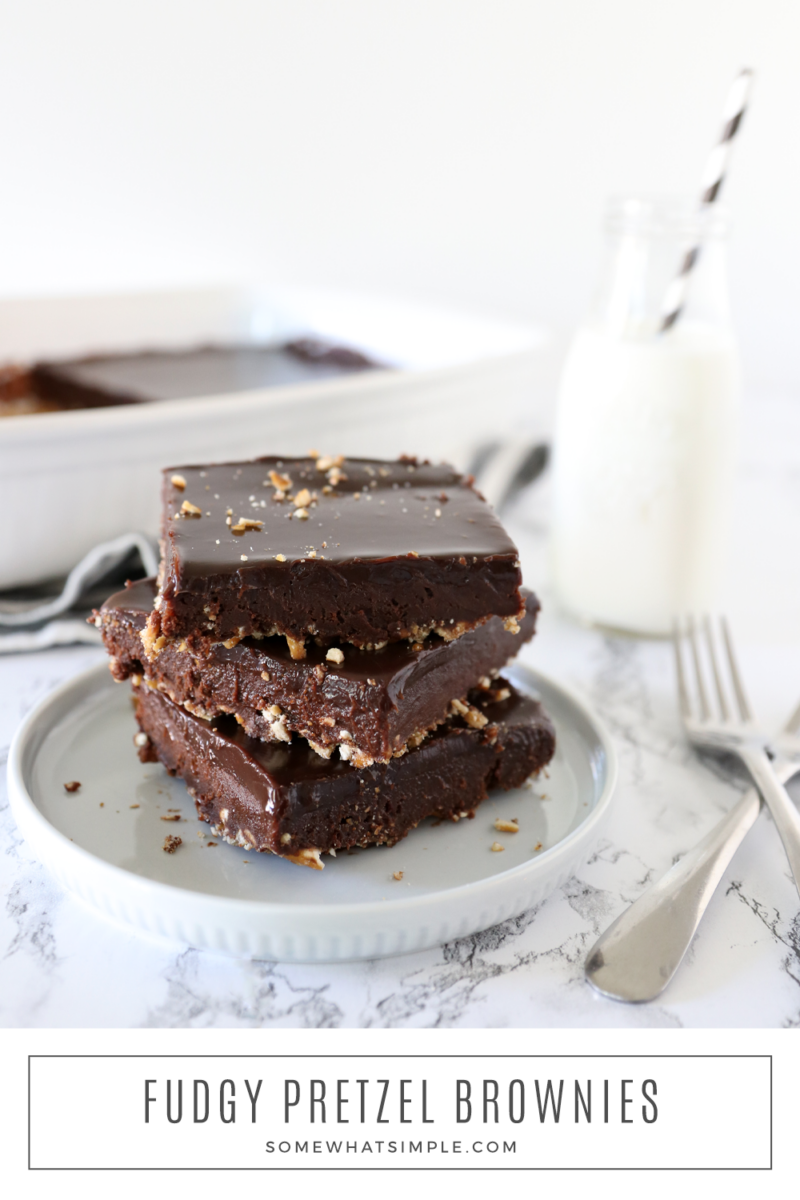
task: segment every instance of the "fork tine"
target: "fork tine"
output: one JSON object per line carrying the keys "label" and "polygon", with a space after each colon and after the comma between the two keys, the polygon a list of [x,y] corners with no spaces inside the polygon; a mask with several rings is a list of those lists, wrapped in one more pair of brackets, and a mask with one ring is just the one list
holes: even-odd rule
{"label": "fork tine", "polygon": [[723,720],[727,721],[730,717],[730,712],[718,666],[710,618],[706,615],[703,622],[704,631],[716,689]]}
{"label": "fork tine", "polygon": [[701,710],[701,719],[706,720],[710,719],[710,711],[704,683],[696,635],[694,618],[691,614],[688,618],[688,633],[694,665]]}
{"label": "fork tine", "polygon": [[791,734],[797,733],[800,729],[800,703],[798,705],[784,726],[784,732]]}
{"label": "fork tine", "polygon": [[730,672],[741,716],[744,721],[752,721],[752,715],[743,686],[737,665],[728,624],[726,618],[722,617],[721,624],[728,657]]}
{"label": "fork tine", "polygon": [[[681,713],[684,719],[690,719],[692,714],[692,708],[687,689],[683,665],[683,655],[681,649],[682,636],[680,623],[677,618],[673,622],[673,634],[672,638],[675,655],[677,679],[678,683],[679,701]],[[800,707],[797,714],[800,715]]]}

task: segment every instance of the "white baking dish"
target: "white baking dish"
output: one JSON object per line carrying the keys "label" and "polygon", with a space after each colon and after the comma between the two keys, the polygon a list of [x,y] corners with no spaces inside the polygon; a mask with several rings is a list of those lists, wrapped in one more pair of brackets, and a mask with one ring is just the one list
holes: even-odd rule
{"label": "white baking dish", "polygon": [[0,420],[0,589],[29,584],[66,573],[93,545],[129,530],[158,531],[159,468],[179,463],[305,452],[313,446],[325,453],[390,456],[405,453],[460,459],[465,447],[485,437],[513,436],[530,400],[539,351],[545,340],[542,330],[473,319],[395,302],[330,293],[229,287],[121,295],[0,300],[0,363],[119,350],[192,346],[208,342],[262,342],[310,333],[337,340],[392,364],[392,369],[292,386],[137,405],[12,417]]}

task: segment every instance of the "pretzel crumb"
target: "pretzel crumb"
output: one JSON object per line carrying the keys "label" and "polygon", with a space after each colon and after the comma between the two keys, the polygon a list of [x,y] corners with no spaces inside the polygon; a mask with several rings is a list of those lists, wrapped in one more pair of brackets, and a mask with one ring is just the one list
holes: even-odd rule
{"label": "pretzel crumb", "polygon": [[393,873],[393,879],[397,881],[401,881],[404,876],[404,871],[400,870]]}
{"label": "pretzel crumb", "polygon": [[170,835],[165,839],[163,846],[164,851],[169,854],[173,854],[182,843],[182,839],[178,836]]}
{"label": "pretzel crumb", "polygon": [[72,781],[64,784],[64,788],[66,792],[70,793],[74,793],[78,791],[81,787],[81,783],[78,781]]}
{"label": "pretzel crumb", "polygon": [[286,635],[287,643],[290,651],[290,655],[293,660],[300,660],[305,659],[306,655],[305,642],[304,640],[294,638]]}
{"label": "pretzel crumb", "polygon": [[313,869],[320,870],[324,869],[324,865],[321,860],[321,854],[319,850],[315,848],[301,849],[297,854],[287,855],[284,856],[287,860],[301,866],[309,867]]}
{"label": "pretzel crumb", "polygon": [[333,468],[341,466],[344,461],[344,455],[337,456],[317,456],[316,461],[316,469],[321,472],[327,472]]}
{"label": "pretzel crumb", "polygon": [[183,500],[180,511],[187,517],[198,518],[202,516],[202,509],[187,500]]}
{"label": "pretzel crumb", "polygon": [[470,727],[478,729],[484,728],[488,723],[488,718],[476,708],[458,699],[451,700],[451,711],[456,714],[462,717]]}
{"label": "pretzel crumb", "polygon": [[291,478],[287,475],[283,475],[272,469],[269,473],[270,480],[274,488],[285,493],[292,485]]}
{"label": "pretzel crumb", "polygon": [[171,484],[176,488],[180,490],[184,490],[186,486],[186,480],[181,474],[174,474],[171,478]]}
{"label": "pretzel crumb", "polygon": [[492,843],[491,848],[491,852],[500,852],[504,851],[505,847],[501,844],[496,841]]}
{"label": "pretzel crumb", "polygon": [[515,833],[519,832],[519,824],[514,820],[506,820],[499,818],[497,818],[494,823],[494,827],[498,832]]}

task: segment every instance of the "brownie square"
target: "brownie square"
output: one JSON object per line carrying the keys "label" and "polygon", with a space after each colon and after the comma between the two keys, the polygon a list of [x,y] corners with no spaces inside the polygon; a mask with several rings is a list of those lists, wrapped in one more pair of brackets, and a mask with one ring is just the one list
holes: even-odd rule
{"label": "brownie square", "polygon": [[348,645],[333,651],[311,644],[305,660],[293,660],[284,638],[247,638],[230,646],[209,641],[180,649],[174,641],[165,646],[152,663],[145,658],[141,637],[156,594],[155,580],[144,580],[111,597],[94,616],[111,659],[112,673],[120,680],[137,673],[195,714],[209,718],[230,712],[249,735],[267,740],[291,741],[294,734],[308,739],[317,753],[328,757],[336,748],[358,768],[391,759],[446,719],[452,709],[481,681],[487,690],[494,676],[534,633],[539,604],[528,592],[518,636],[508,632],[497,616],[450,643],[435,635],[412,647],[407,641],[395,642],[376,652]]}
{"label": "brownie square", "polygon": [[194,797],[200,818],[210,824],[218,835],[249,850],[270,851],[300,865],[322,868],[321,853],[374,844],[394,844],[428,816],[458,820],[470,816],[492,788],[511,789],[548,764],[556,748],[553,726],[539,703],[502,682],[505,699],[499,701],[475,692],[469,699],[488,718],[484,728],[476,729],[456,716],[440,727],[424,743],[401,757],[360,770],[338,757],[321,758],[301,739],[284,746],[252,739],[228,716],[210,722],[196,717],[155,689],[136,688],[136,716],[146,740],[139,753],[144,761],[160,760],[170,773],[182,776]]}
{"label": "brownie square", "polygon": [[248,462],[171,468],[164,471],[162,585],[144,637],[148,656],[155,657],[168,640],[210,637],[220,642],[250,636],[285,635],[294,657],[303,658],[309,639],[374,647],[403,639],[420,641],[433,631],[451,639],[495,616],[503,617],[512,631],[523,612],[518,551],[493,511],[469,480],[449,466],[408,459],[390,461],[317,457],[265,458]]}

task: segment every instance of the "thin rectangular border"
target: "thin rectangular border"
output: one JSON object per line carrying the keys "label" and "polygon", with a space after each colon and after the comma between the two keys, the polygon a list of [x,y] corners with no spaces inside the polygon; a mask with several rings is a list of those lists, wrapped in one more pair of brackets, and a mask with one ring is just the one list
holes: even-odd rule
{"label": "thin rectangular border", "polygon": [[[401,1055],[397,1054],[251,1054],[32,1054],[28,1054],[28,1171],[113,1171],[128,1172],[219,1171],[286,1172],[307,1171],[403,1172],[424,1171],[509,1171],[526,1172],[547,1171],[594,1172],[613,1171],[671,1172],[680,1171],[773,1171],[773,1054],[535,1054],[510,1055],[462,1054],[456,1055],[434,1054]],[[617,1059],[766,1059],[769,1063],[769,1167],[763,1167],[541,1167],[485,1167],[427,1166],[423,1167],[295,1166],[242,1167],[238,1166],[201,1167],[32,1167],[30,1162],[31,1150],[31,1063],[34,1058],[49,1059],[137,1059],[145,1057],[159,1059],[197,1059],[292,1060],[342,1058],[354,1059],[395,1058],[448,1059],[594,1059],[598,1058]]]}

